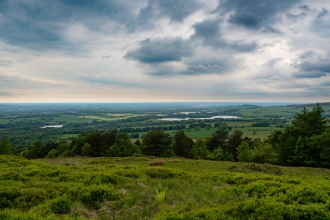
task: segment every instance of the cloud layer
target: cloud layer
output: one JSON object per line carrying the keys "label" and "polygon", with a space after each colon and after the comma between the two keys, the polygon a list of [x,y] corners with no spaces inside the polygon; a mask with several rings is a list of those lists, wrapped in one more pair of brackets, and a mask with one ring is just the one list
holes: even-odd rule
{"label": "cloud layer", "polygon": [[136,0],[122,1],[116,0],[82,1],[74,0],[70,1],[60,0],[47,1],[39,0],[2,0],[0,4],[0,102],[115,102],[160,101],[296,101],[307,102],[326,101],[330,95],[330,3],[320,0],[311,1],[303,0],[210,0]]}

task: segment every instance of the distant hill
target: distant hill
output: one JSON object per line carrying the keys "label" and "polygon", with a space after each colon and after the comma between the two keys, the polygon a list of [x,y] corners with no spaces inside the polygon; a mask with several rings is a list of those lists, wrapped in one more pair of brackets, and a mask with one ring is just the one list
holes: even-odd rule
{"label": "distant hill", "polygon": [[[308,103],[310,104],[301,104],[287,105],[287,107],[293,108],[298,109],[296,108],[300,109],[298,108],[314,107],[317,103]],[[319,103],[318,104],[322,106],[330,106],[330,102],[326,102],[322,103]]]}

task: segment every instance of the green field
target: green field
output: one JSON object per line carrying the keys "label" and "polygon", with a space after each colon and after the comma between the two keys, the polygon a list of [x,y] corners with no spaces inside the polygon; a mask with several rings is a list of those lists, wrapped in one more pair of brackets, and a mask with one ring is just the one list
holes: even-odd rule
{"label": "green field", "polygon": [[142,115],[140,114],[101,114],[99,115],[95,115],[83,116],[79,116],[77,117],[91,120],[110,121],[115,121],[127,119],[133,117],[143,116],[143,113]]}
{"label": "green field", "polygon": [[[209,220],[224,219],[300,219],[330,219],[330,173],[329,169],[283,167],[250,163],[240,163],[181,159],[183,158],[160,158],[156,160],[146,157],[124,158],[86,158],[82,157],[57,159],[40,159],[32,161],[10,156],[0,156],[0,219],[69,219],[114,219],[118,220],[135,219],[163,219],[182,220],[205,219]],[[163,164],[162,166],[151,166],[148,164]]]}
{"label": "green field", "polygon": [[[241,130],[243,133],[244,138],[246,136],[252,138],[259,138],[262,140],[266,138],[268,136],[274,131],[278,131],[283,130],[283,128],[271,127],[236,127],[238,128],[233,128],[229,133],[230,136],[235,130]],[[196,130],[192,129],[188,130],[184,130],[185,134],[190,138],[195,139],[203,139],[209,137],[211,137],[213,133],[218,129],[216,128],[212,128],[208,130],[204,129]],[[174,134],[177,130],[167,130],[166,132],[170,134]],[[136,132],[139,133],[140,138],[144,136],[143,135],[147,134],[147,132]],[[254,134],[253,130],[257,132]]]}
{"label": "green field", "polygon": [[84,118],[73,116],[61,116],[57,117],[54,117],[52,121],[53,123],[62,122],[64,121],[66,123],[82,123],[90,121],[90,119]]}
{"label": "green field", "polygon": [[239,113],[244,117],[264,117],[268,116],[275,117],[291,117],[295,115],[295,113],[299,111],[288,107],[283,107],[272,107],[262,108],[244,109],[240,110]]}

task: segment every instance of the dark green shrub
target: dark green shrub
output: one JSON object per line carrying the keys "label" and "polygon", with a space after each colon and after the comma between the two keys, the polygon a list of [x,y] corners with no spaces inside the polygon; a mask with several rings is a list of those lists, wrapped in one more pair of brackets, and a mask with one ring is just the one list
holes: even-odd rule
{"label": "dark green shrub", "polygon": [[65,196],[63,196],[56,199],[51,202],[51,210],[56,214],[65,214],[70,212],[71,210],[72,201],[67,197]]}
{"label": "dark green shrub", "polygon": [[118,196],[114,188],[112,187],[101,185],[92,185],[94,186],[87,187],[80,191],[78,197],[78,198],[86,207],[91,208],[98,208],[102,202],[106,201],[107,200],[114,200],[118,198]]}
{"label": "dark green shrub", "polygon": [[282,169],[279,167],[267,164],[263,164],[249,163],[250,164],[236,165],[230,166],[226,169],[229,171],[236,172],[244,172],[242,173],[251,172],[259,172],[269,174],[278,175],[282,175],[283,173]]}
{"label": "dark green shrub", "polygon": [[172,178],[174,177],[174,173],[169,169],[160,167],[151,167],[147,169],[146,172],[147,175],[152,178],[159,178],[163,179]]}

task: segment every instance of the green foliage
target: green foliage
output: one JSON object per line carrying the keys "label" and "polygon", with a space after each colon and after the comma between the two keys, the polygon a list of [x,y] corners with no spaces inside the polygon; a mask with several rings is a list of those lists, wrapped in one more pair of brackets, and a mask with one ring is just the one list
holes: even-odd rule
{"label": "green foliage", "polygon": [[207,149],[205,141],[201,139],[198,139],[194,144],[192,149],[191,152],[191,156],[196,159],[200,158],[202,159],[206,159],[209,153],[208,149]]}
{"label": "green foliage", "polygon": [[131,142],[129,135],[126,133],[122,133],[117,136],[117,137],[114,145],[110,147],[110,148],[107,152],[107,156],[116,157],[124,157],[131,156],[135,154],[140,153],[139,147]]}
{"label": "green foliage", "polygon": [[166,193],[165,191],[157,191],[156,193],[155,200],[159,203],[163,203],[165,199]]}
{"label": "green foliage", "polygon": [[267,143],[262,143],[264,144],[260,144],[254,147],[254,149],[251,153],[250,160],[251,162],[260,163],[276,163],[277,161],[278,153],[277,155],[275,148],[274,150],[273,146]]}
{"label": "green foliage", "polygon": [[251,160],[251,158],[252,150],[247,142],[244,141],[238,146],[237,151],[237,157],[239,162],[250,162]]}
{"label": "green foliage", "polygon": [[278,167],[273,165],[265,164],[257,164],[252,162],[252,163],[236,165],[229,166],[227,169],[230,171],[240,172],[244,173],[253,172],[258,172],[275,175],[283,175],[283,171]]}
{"label": "green foliage", "polygon": [[234,161],[234,156],[230,153],[232,152],[227,152],[222,150],[222,148],[218,147],[220,148],[218,148],[214,150],[209,154],[207,158],[212,160],[225,161]]}
{"label": "green foliage", "polygon": [[89,156],[91,154],[92,150],[91,144],[87,142],[86,142],[82,148],[82,155],[85,156]]}
{"label": "green foliage", "polygon": [[3,138],[2,140],[1,138],[0,145],[0,156],[1,154],[4,155],[10,155],[12,154],[12,150],[13,146],[10,142],[11,141],[7,138]]}
{"label": "green foliage", "polygon": [[243,132],[239,130],[235,130],[229,137],[229,138],[225,147],[225,150],[229,152],[233,155],[235,161],[237,161],[237,147],[242,143],[243,139]]}
{"label": "green foliage", "polygon": [[152,178],[158,178],[162,179],[173,178],[174,176],[174,172],[173,172],[169,169],[168,168],[156,167],[151,167],[146,170],[147,177],[148,176]]}
{"label": "green foliage", "polygon": [[171,156],[168,154],[172,154],[171,150],[172,140],[171,136],[163,131],[155,130],[151,131],[149,131],[143,138],[142,143],[143,141],[143,148],[142,150],[143,154],[147,155],[158,156]]}
{"label": "green foliage", "polygon": [[218,130],[212,134],[212,136],[207,144],[208,150],[212,151],[217,148],[220,147],[224,149],[225,149],[226,141],[228,138],[229,133],[228,130],[224,130]]}
{"label": "green foliage", "polygon": [[275,146],[279,155],[279,163],[283,165],[296,165],[329,167],[328,157],[324,156],[329,152],[329,147],[330,140],[329,135],[329,131],[327,131],[327,125],[326,118],[322,116],[323,108],[317,105],[310,111],[304,107],[301,112],[296,114],[292,121],[292,126],[287,126],[283,132],[284,133],[273,133],[266,141]]}
{"label": "green foliage", "polygon": [[254,123],[253,122],[252,127],[268,127],[271,125],[269,123],[265,122],[260,122],[256,123]]}
{"label": "green foliage", "polygon": [[66,196],[62,196],[60,197],[55,199],[51,201],[51,209],[53,213],[58,214],[66,214],[70,212],[71,211],[72,201]]}
{"label": "green foliage", "polygon": [[[128,157],[124,158],[88,158],[85,163],[77,163],[82,158],[50,159],[41,159],[52,163],[57,161],[59,165],[48,165],[39,161],[31,161],[11,156],[0,156],[0,219],[141,219],[330,219],[329,177],[330,171],[326,169],[298,168],[279,167],[266,164],[222,162],[214,161],[180,159],[180,163],[166,163],[161,167],[151,167],[146,164],[149,158]],[[63,166],[64,162],[79,165]]]}
{"label": "green foliage", "polygon": [[174,153],[178,156],[182,157],[189,158],[191,157],[190,153],[194,144],[194,142],[183,132],[185,131],[180,130],[175,133],[173,140],[174,140],[173,147]]}
{"label": "green foliage", "polygon": [[295,130],[297,130],[298,135],[304,137],[310,137],[313,135],[319,135],[323,132],[326,131],[326,117],[322,116],[323,110],[324,109],[318,104],[310,111],[304,107],[299,114],[298,112],[292,121],[292,125]]}
{"label": "green foliage", "polygon": [[57,150],[53,149],[51,149],[48,153],[46,157],[47,158],[54,158],[58,157],[58,153]]}

